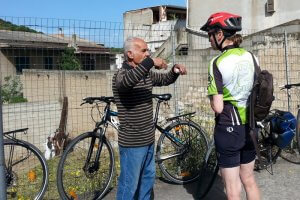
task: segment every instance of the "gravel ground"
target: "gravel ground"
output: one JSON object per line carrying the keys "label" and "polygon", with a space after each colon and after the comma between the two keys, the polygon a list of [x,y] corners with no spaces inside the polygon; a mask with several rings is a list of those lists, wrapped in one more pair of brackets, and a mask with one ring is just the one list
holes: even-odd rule
{"label": "gravel ground", "polygon": [[[258,172],[255,172],[256,179],[260,188],[262,196],[262,200],[293,200],[300,199],[300,165],[296,165],[285,161],[279,158],[273,166],[273,176],[266,170],[262,170]],[[154,190],[154,199],[161,200],[190,200],[195,199],[196,194],[198,190],[197,182],[191,184],[185,185],[176,185],[168,183],[158,178],[155,185]],[[212,189],[204,199],[205,200],[226,200],[222,183],[220,177],[217,177]],[[113,188],[107,195],[104,199],[109,200],[115,199],[116,188]],[[244,191],[241,199],[246,199]]]}

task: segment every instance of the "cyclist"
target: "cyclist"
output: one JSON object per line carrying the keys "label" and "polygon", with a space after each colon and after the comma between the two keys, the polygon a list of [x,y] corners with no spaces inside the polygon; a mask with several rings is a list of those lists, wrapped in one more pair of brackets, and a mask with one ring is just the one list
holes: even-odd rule
{"label": "cyclist", "polygon": [[154,66],[158,69],[167,69],[167,64],[162,58],[150,58],[149,50],[145,41],[139,38],[131,37],[125,41],[124,50],[125,61],[122,66],[122,68],[117,71],[113,77],[112,84],[113,93],[119,114],[119,119],[120,123],[118,137],[121,171],[119,179],[117,195],[117,200],[126,200],[141,199],[149,200],[154,183],[155,177],[154,143],[155,133],[155,128],[153,119],[152,90],[154,86],[165,86],[174,83],[180,74],[186,74],[186,68],[182,65],[174,65],[172,69],[167,73],[159,73],[151,70]]}
{"label": "cyclist", "polygon": [[208,94],[212,109],[215,113],[215,123],[214,136],[217,154],[218,163],[220,168],[221,175],[225,185],[227,198],[230,200],[240,199],[241,188],[243,183],[247,196],[247,199],[256,200],[260,199],[260,192],[255,180],[254,174],[255,150],[254,145],[249,134],[248,117],[247,113],[249,109],[248,100],[253,84],[254,76],[254,65],[252,55],[244,49],[239,47],[242,41],[242,36],[235,33],[241,30],[241,16],[224,12],[220,12],[211,15],[205,25],[200,28],[208,33],[209,41],[213,49],[221,51],[221,54],[211,60],[209,68]]}

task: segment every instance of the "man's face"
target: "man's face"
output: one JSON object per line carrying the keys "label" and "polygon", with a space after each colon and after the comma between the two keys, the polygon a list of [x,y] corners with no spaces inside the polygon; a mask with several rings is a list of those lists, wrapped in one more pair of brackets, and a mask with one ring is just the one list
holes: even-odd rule
{"label": "man's face", "polygon": [[146,57],[150,56],[149,50],[147,46],[146,42],[140,39],[136,40],[135,39],[132,50],[128,52],[128,56],[132,64],[137,65],[141,63]]}

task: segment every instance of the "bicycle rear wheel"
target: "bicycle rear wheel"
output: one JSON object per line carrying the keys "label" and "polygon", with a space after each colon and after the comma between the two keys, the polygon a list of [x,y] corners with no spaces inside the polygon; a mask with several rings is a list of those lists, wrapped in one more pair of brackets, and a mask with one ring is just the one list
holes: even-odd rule
{"label": "bicycle rear wheel", "polygon": [[[161,134],[158,141],[157,146],[157,160],[160,168],[164,176],[170,181],[179,184],[184,184],[189,183],[198,179],[199,177],[199,171],[200,171],[208,149],[208,143],[204,132],[198,125],[191,121],[176,121],[167,127],[165,130],[166,133]],[[183,143],[180,145],[176,145],[173,140],[175,139],[170,140],[166,135],[167,133],[171,134],[177,139]]]}
{"label": "bicycle rear wheel", "polygon": [[285,160],[292,163],[296,164],[300,164],[300,110],[298,110],[296,126],[296,132],[295,136],[292,141],[290,145],[283,149],[282,150],[280,156]]}
{"label": "bicycle rear wheel", "polygon": [[[42,199],[46,191],[48,184],[48,167],[45,159],[39,149],[33,145],[25,141],[19,140],[15,141],[8,139],[10,140],[4,140],[5,169],[7,193],[7,199],[31,199],[38,200]],[[11,164],[8,163],[11,158]]]}
{"label": "bicycle rear wheel", "polygon": [[283,149],[282,150],[280,154],[281,157],[285,160],[291,163],[298,164],[300,164],[300,157],[299,152],[297,148],[297,142],[295,138],[292,141],[291,145],[290,145]]}
{"label": "bicycle rear wheel", "polygon": [[[101,199],[105,194],[108,189],[114,173],[114,156],[112,147],[108,140],[103,136],[100,142],[100,133],[88,132],[77,137],[68,145],[61,158],[58,166],[57,175],[57,184],[59,193],[62,199],[77,199],[75,200]],[[95,163],[95,158],[98,148],[101,144],[103,145],[100,154],[99,161]],[[87,160],[89,150],[91,150],[91,158],[88,163]],[[99,164],[97,169],[97,164]]]}
{"label": "bicycle rear wheel", "polygon": [[207,154],[204,162],[203,167],[200,173],[199,181],[198,186],[197,199],[202,199],[208,194],[212,187],[217,176],[219,169],[217,161],[217,158],[214,144],[212,144]]}

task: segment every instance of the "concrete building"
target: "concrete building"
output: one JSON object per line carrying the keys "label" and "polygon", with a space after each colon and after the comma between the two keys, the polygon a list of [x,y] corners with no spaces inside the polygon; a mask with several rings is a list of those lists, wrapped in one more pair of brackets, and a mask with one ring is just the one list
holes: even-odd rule
{"label": "concrete building", "polygon": [[239,1],[217,0],[204,1],[202,0],[187,0],[187,9],[188,20],[187,25],[194,28],[198,27],[200,28],[207,20],[209,16],[213,13],[223,11],[227,12],[231,12],[242,16],[243,20],[242,19],[243,26],[245,31],[255,31],[255,32],[267,29],[300,18],[300,4],[299,0],[290,0],[286,1],[278,0],[245,0]]}
{"label": "concrete building", "polygon": [[72,36],[68,36],[61,34],[51,35],[40,33],[35,33],[15,31],[0,30],[0,64],[2,81],[5,76],[21,74],[23,69],[43,69],[52,70],[59,69],[59,60],[62,53],[67,47],[73,47],[75,50],[75,55],[79,60],[82,70],[105,70],[110,69],[110,67],[115,60],[115,54],[111,53],[109,48],[104,47],[104,45],[99,44],[77,37],[74,33]]}
{"label": "concrete building", "polygon": [[177,29],[185,27],[186,11],[185,7],[169,5],[161,5],[157,6],[128,11],[123,14],[124,26],[124,40],[129,37],[139,37],[144,39],[148,44],[148,46],[153,53],[170,37],[172,28]]}
{"label": "concrete building", "polygon": [[[187,31],[196,32],[198,36],[190,36],[191,45],[195,40],[199,40],[199,36],[204,37],[203,33],[200,31],[200,27],[205,24],[209,16],[213,13],[219,12],[221,11],[234,13],[242,16],[242,23],[243,29],[242,33],[246,35],[265,30],[274,27],[288,23],[295,20],[300,19],[300,4],[299,0],[290,0],[286,1],[274,0],[245,0],[239,1],[217,0],[204,1],[202,0],[187,0]],[[188,46],[193,49],[204,48],[210,45],[207,41],[206,44],[202,44],[202,46]]]}

